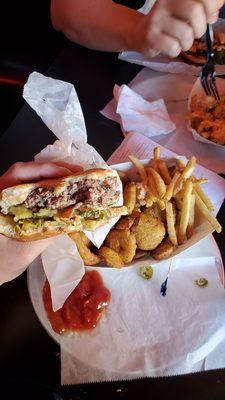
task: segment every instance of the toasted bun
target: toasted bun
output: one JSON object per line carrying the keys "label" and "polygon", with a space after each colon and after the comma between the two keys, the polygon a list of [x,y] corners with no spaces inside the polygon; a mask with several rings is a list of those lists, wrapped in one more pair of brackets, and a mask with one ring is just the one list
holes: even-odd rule
{"label": "toasted bun", "polygon": [[180,54],[181,57],[187,60],[191,63],[193,64],[204,65],[206,61],[206,57],[200,56],[194,56],[194,55],[187,52],[183,52],[183,50]]}
{"label": "toasted bun", "polygon": [[88,179],[103,180],[109,177],[118,177],[118,173],[114,170],[110,169],[93,169],[62,178],[44,180],[33,183],[22,184],[12,187],[3,190],[0,194],[0,207],[4,213],[7,213],[9,207],[17,205],[23,203],[29,195],[31,191],[39,187],[54,187],[56,192],[62,193],[64,189],[72,183],[80,182],[80,181]]}
{"label": "toasted bun", "polygon": [[65,233],[65,234],[80,230],[81,228],[81,224],[79,219],[76,224],[73,225],[69,224],[62,228],[63,227],[56,227],[50,229],[46,228],[46,226],[41,229],[35,229],[32,231],[27,232],[22,234],[18,233],[14,230],[15,223],[14,222],[13,217],[0,214],[0,234],[1,234],[7,237],[15,239],[21,241],[31,241],[43,239],[49,237],[56,236],[56,235]]}

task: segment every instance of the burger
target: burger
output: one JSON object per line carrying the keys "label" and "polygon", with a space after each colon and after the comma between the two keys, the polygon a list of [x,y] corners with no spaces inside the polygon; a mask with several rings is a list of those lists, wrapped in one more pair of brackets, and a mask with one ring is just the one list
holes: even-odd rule
{"label": "burger", "polygon": [[97,227],[105,224],[115,217],[128,214],[125,206],[117,206],[120,195],[120,180],[116,171],[111,169],[94,169],[77,174],[58,179],[53,179],[45,180],[33,183],[23,184],[4,189],[0,194],[0,234],[19,240],[30,241],[44,238],[62,233],[70,233],[75,231],[86,230],[94,231]]}

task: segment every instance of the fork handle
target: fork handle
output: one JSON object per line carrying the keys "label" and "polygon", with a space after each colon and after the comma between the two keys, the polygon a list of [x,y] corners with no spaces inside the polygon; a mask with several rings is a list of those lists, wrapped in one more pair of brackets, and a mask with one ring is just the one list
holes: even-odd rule
{"label": "fork handle", "polygon": [[207,56],[208,60],[212,59],[214,56],[214,48],[213,50],[214,38],[213,29],[211,24],[207,24],[206,38],[207,52]]}

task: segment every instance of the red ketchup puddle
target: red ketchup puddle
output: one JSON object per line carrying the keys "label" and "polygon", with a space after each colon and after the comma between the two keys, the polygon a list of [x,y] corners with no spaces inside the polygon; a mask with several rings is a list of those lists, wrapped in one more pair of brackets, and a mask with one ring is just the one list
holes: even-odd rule
{"label": "red ketchup puddle", "polygon": [[108,306],[110,299],[110,292],[104,285],[101,275],[96,271],[88,271],[77,286],[66,300],[62,308],[55,312],[53,310],[51,297],[50,286],[47,279],[43,288],[43,302],[50,322],[54,331],[61,334],[67,331],[85,331],[95,328],[103,312]]}

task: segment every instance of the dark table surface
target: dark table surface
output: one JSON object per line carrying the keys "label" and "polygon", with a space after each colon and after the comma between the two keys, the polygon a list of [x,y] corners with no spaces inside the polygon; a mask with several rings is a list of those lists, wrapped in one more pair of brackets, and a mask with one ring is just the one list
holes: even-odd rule
{"label": "dark table surface", "polygon": [[[154,399],[163,398],[170,399],[174,398],[191,399],[223,399],[225,391],[225,370],[210,371],[183,376],[164,378],[142,379],[134,381],[83,385],[60,388],[60,359],[59,348],[47,334],[42,327],[35,314],[29,299],[26,281],[26,273],[15,280],[4,285],[0,289],[0,308],[1,312],[0,327],[0,398],[9,399],[81,399],[91,399],[95,397],[112,399],[133,398],[139,395],[147,395]],[[123,139],[118,125],[100,115],[99,110],[112,98],[112,90],[115,83],[119,84],[129,82],[141,68],[117,60],[117,54],[112,54],[95,52],[69,43],[54,63],[48,72],[51,77],[69,81],[75,85],[82,107],[87,127],[89,141],[106,160]],[[48,144],[52,143],[56,139],[30,107],[25,105],[0,140],[0,173],[4,172],[13,162],[32,160],[35,154]],[[225,263],[225,239],[223,234],[216,238]],[[220,221],[225,228],[225,204],[218,215]]]}

